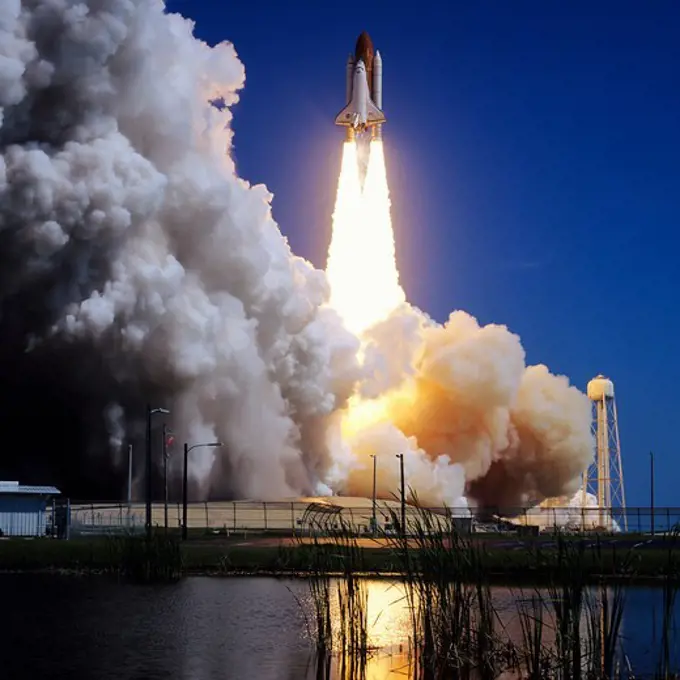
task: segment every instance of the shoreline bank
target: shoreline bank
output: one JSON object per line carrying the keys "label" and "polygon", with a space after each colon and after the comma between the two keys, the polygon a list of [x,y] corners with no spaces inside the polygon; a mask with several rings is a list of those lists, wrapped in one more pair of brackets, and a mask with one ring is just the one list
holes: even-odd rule
{"label": "shoreline bank", "polygon": [[[308,571],[237,570],[224,572],[213,570],[190,570],[182,573],[176,580],[191,578],[235,579],[244,578],[271,578],[279,580],[308,580],[319,576],[332,579],[342,579],[347,575],[343,572],[331,572],[315,573]],[[116,569],[79,569],[46,567],[31,569],[0,569],[0,577],[7,575],[38,575],[77,578],[120,578]],[[667,581],[664,576],[653,576],[617,577],[609,575],[594,575],[585,581],[587,586],[607,586],[622,585],[630,587],[661,589]],[[552,577],[547,576],[543,579],[512,580],[505,574],[492,574],[484,573],[484,579],[491,587],[520,588],[543,588],[556,583]],[[398,572],[354,572],[354,577],[359,579],[376,580],[405,581],[407,574]],[[468,585],[474,585],[472,579]],[[680,584],[680,578],[675,581]]]}
{"label": "shoreline bank", "polygon": [[[60,575],[120,575],[140,568],[164,574],[174,580],[185,577],[235,577],[308,578],[316,576],[344,578],[348,569],[357,577],[404,580],[407,576],[398,546],[359,547],[330,543],[285,545],[249,543],[245,544],[232,540],[189,541],[181,543],[171,538],[159,538],[160,546],[145,549],[143,539],[96,537],[61,541],[52,539],[12,540],[0,542],[0,574],[37,573]],[[587,584],[600,585],[662,586],[671,577],[673,581],[680,580],[678,572],[669,574],[668,566],[680,559],[680,548],[670,544],[666,547],[655,547],[641,550],[619,549],[615,544],[586,549],[580,564],[581,576]],[[561,566],[559,551],[553,548],[521,549],[487,544],[474,552],[476,568],[490,585],[526,587],[549,585],[570,578],[570,573]],[[418,571],[419,561],[428,559],[427,550],[410,549],[414,570]],[[474,570],[469,572],[471,582],[475,580]]]}

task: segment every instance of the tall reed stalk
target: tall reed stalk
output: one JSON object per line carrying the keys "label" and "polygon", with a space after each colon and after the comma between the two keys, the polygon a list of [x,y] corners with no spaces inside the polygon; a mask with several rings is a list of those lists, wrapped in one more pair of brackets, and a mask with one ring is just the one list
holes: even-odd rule
{"label": "tall reed stalk", "polygon": [[352,527],[343,523],[339,534],[336,538],[336,546],[340,549],[337,555],[343,573],[337,583],[337,597],[340,622],[341,660],[341,672],[343,678],[362,679],[365,673],[368,651],[368,594],[366,581],[357,574],[363,567],[363,555],[352,535]]}
{"label": "tall reed stalk", "polygon": [[[409,523],[408,532],[398,530],[397,535],[392,541],[392,548],[398,560],[405,584],[406,595],[411,613],[412,641],[415,651],[414,678],[475,678],[481,680],[490,680],[498,675],[503,648],[497,642],[496,625],[498,618],[492,604],[490,586],[485,577],[483,551],[460,533],[451,518],[419,510]],[[395,516],[391,519],[399,529],[399,518]]]}
{"label": "tall reed stalk", "polygon": [[[318,534],[314,534],[310,552],[311,560],[309,576],[309,587],[314,612],[318,678],[329,676],[335,640],[333,628],[333,603],[337,604],[339,656],[341,678],[348,680],[360,680],[364,677],[368,654],[368,593],[366,581],[359,576],[363,565],[363,555],[354,538],[351,526],[341,521],[340,527],[333,532],[333,541],[330,545],[320,540]],[[335,579],[331,579],[330,573],[339,574]]]}
{"label": "tall reed stalk", "polygon": [[659,657],[657,663],[656,678],[663,680],[680,677],[677,673],[673,672],[674,663],[673,658],[678,636],[676,635],[675,606],[680,585],[680,526],[676,525],[670,534],[664,538],[666,556],[665,563],[662,570],[662,605],[661,638],[659,648]]}
{"label": "tall reed stalk", "polygon": [[109,539],[109,549],[111,556],[111,561],[117,574],[129,580],[142,583],[175,581],[181,578],[183,573],[183,558],[179,542],[176,538],[162,534],[155,534],[149,539],[145,536],[130,535],[116,536]]}
{"label": "tall reed stalk", "polygon": [[522,634],[521,647],[515,650],[514,665],[526,680],[543,680],[551,677],[552,669],[552,660],[548,650],[545,646],[544,635],[546,629],[544,600],[540,593],[536,593],[527,599],[521,594],[517,600],[517,612]]}

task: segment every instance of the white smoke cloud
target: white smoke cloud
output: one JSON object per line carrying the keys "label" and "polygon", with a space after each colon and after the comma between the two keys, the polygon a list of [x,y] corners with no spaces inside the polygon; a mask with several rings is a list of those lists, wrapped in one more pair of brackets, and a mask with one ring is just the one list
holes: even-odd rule
{"label": "white smoke cloud", "polygon": [[[322,307],[329,294],[324,274],[293,255],[271,216],[269,191],[237,178],[229,155],[231,110],[244,81],[244,69],[231,43],[210,47],[192,36],[192,22],[166,13],[157,0],[92,0],[88,3],[56,0],[48,3],[6,1],[0,10],[0,102],[2,109],[0,176],[0,228],[16,264],[0,289],[3,300],[19,293],[30,298],[39,317],[23,334],[43,337],[42,352],[55,351],[67,341],[96,352],[100,367],[123,392],[151,396],[172,410],[173,430],[190,441],[223,441],[225,448],[196,451],[192,469],[200,474],[202,493],[231,492],[263,498],[312,491],[331,463],[324,445],[326,420],[349,396],[356,373],[356,339],[343,330],[333,310]],[[131,421],[144,416],[135,399],[109,394]],[[120,422],[122,413],[101,410],[102,423]],[[110,433],[119,447],[120,431],[115,428]],[[40,299],[38,290],[51,289],[50,296]]]}
{"label": "white smoke cloud", "polygon": [[124,409],[118,404],[112,403],[107,406],[104,412],[104,416],[109,434],[109,443],[111,451],[115,461],[119,464],[122,446],[125,437],[124,416]]}
{"label": "white smoke cloud", "polygon": [[544,530],[562,529],[575,530],[599,530],[604,529],[617,533],[621,531],[620,523],[615,519],[611,510],[600,508],[597,497],[590,492],[584,493],[581,487],[571,496],[566,495],[554,497],[527,511],[520,519],[520,523],[537,526]]}

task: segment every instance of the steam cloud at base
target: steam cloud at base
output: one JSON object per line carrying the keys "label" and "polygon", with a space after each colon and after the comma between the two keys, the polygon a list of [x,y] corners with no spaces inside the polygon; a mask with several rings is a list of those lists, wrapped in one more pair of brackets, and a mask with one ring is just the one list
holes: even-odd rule
{"label": "steam cloud at base", "polygon": [[[192,24],[154,0],[8,1],[0,5],[0,271],[2,404],[7,436],[26,443],[2,456],[8,473],[71,485],[69,494],[121,496],[126,442],[142,450],[145,402],[169,408],[177,441],[223,441],[225,447],[191,452],[195,492],[203,497],[251,497],[265,499],[313,493],[325,486],[346,493],[370,495],[370,453],[390,458],[402,451],[409,484],[423,502],[442,503],[519,504],[573,491],[592,454],[588,398],[542,366],[528,367],[518,338],[501,326],[480,327],[470,315],[456,311],[442,327],[405,303],[358,339],[344,327],[339,314],[330,306],[327,276],[291,252],[271,215],[269,191],[238,178],[230,156],[232,107],[246,75],[231,43],[210,47],[192,37]],[[391,497],[398,485],[398,465],[379,465],[380,493]]]}
{"label": "steam cloud at base", "polygon": [[[370,375],[360,386],[365,396],[351,400],[345,428],[345,441],[362,462],[346,476],[346,491],[360,495],[370,495],[372,452],[386,460],[386,469],[378,468],[378,484],[384,497],[389,497],[399,486],[398,467],[389,453],[405,452],[405,477],[422,503],[464,507],[468,504],[517,510],[549,497],[572,493],[579,487],[581,473],[592,458],[591,407],[588,399],[562,376],[551,375],[545,366],[525,366],[525,354],[518,337],[500,325],[479,326],[475,319],[463,311],[454,312],[444,326],[435,324],[416,309],[403,304],[390,318],[366,332],[366,365]],[[387,339],[402,338],[402,343],[394,345]]]}

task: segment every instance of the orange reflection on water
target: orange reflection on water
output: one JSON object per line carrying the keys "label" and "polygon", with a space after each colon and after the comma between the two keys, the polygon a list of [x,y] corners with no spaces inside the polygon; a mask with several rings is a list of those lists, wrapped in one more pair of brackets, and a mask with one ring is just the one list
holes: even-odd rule
{"label": "orange reflection on water", "polygon": [[[369,651],[365,671],[359,675],[365,680],[390,680],[412,676],[411,633],[412,629],[410,608],[403,583],[386,579],[370,580],[362,580],[361,587],[366,588],[366,620]],[[334,680],[348,680],[354,677],[351,671],[352,665],[351,654],[347,653],[344,658],[338,653],[333,658],[330,677]],[[333,622],[334,648],[339,653],[341,642],[339,607],[335,593],[336,583],[333,587],[331,610]]]}
{"label": "orange reflection on water", "polygon": [[367,604],[367,617],[369,646],[381,648],[407,647],[411,630],[411,616],[405,588],[402,583],[383,580],[374,580],[366,583],[368,593]]}
{"label": "orange reflection on water", "polygon": [[[330,677],[334,680],[353,680],[356,676],[366,680],[394,680],[412,677],[415,670],[415,663],[413,655],[413,626],[405,586],[398,581],[382,580],[366,580],[361,583],[367,594],[367,628],[369,652],[364,673],[353,675],[351,671],[352,665],[349,652],[344,658],[345,668],[340,654],[334,657]],[[547,593],[531,589],[526,590],[497,587],[492,592],[495,615],[495,632],[500,639],[522,646],[523,638],[520,609],[531,614],[530,603],[534,597],[542,600],[544,626],[541,643],[547,649],[554,649],[556,621],[554,611],[548,602]],[[587,608],[581,614],[581,634],[584,647],[583,654],[587,655],[589,639]],[[517,671],[508,669],[499,675],[499,679],[507,680],[519,678]],[[333,619],[337,622],[339,610],[336,599],[332,608]],[[335,647],[336,651],[340,649],[338,628],[334,624],[334,636],[338,643]]]}

